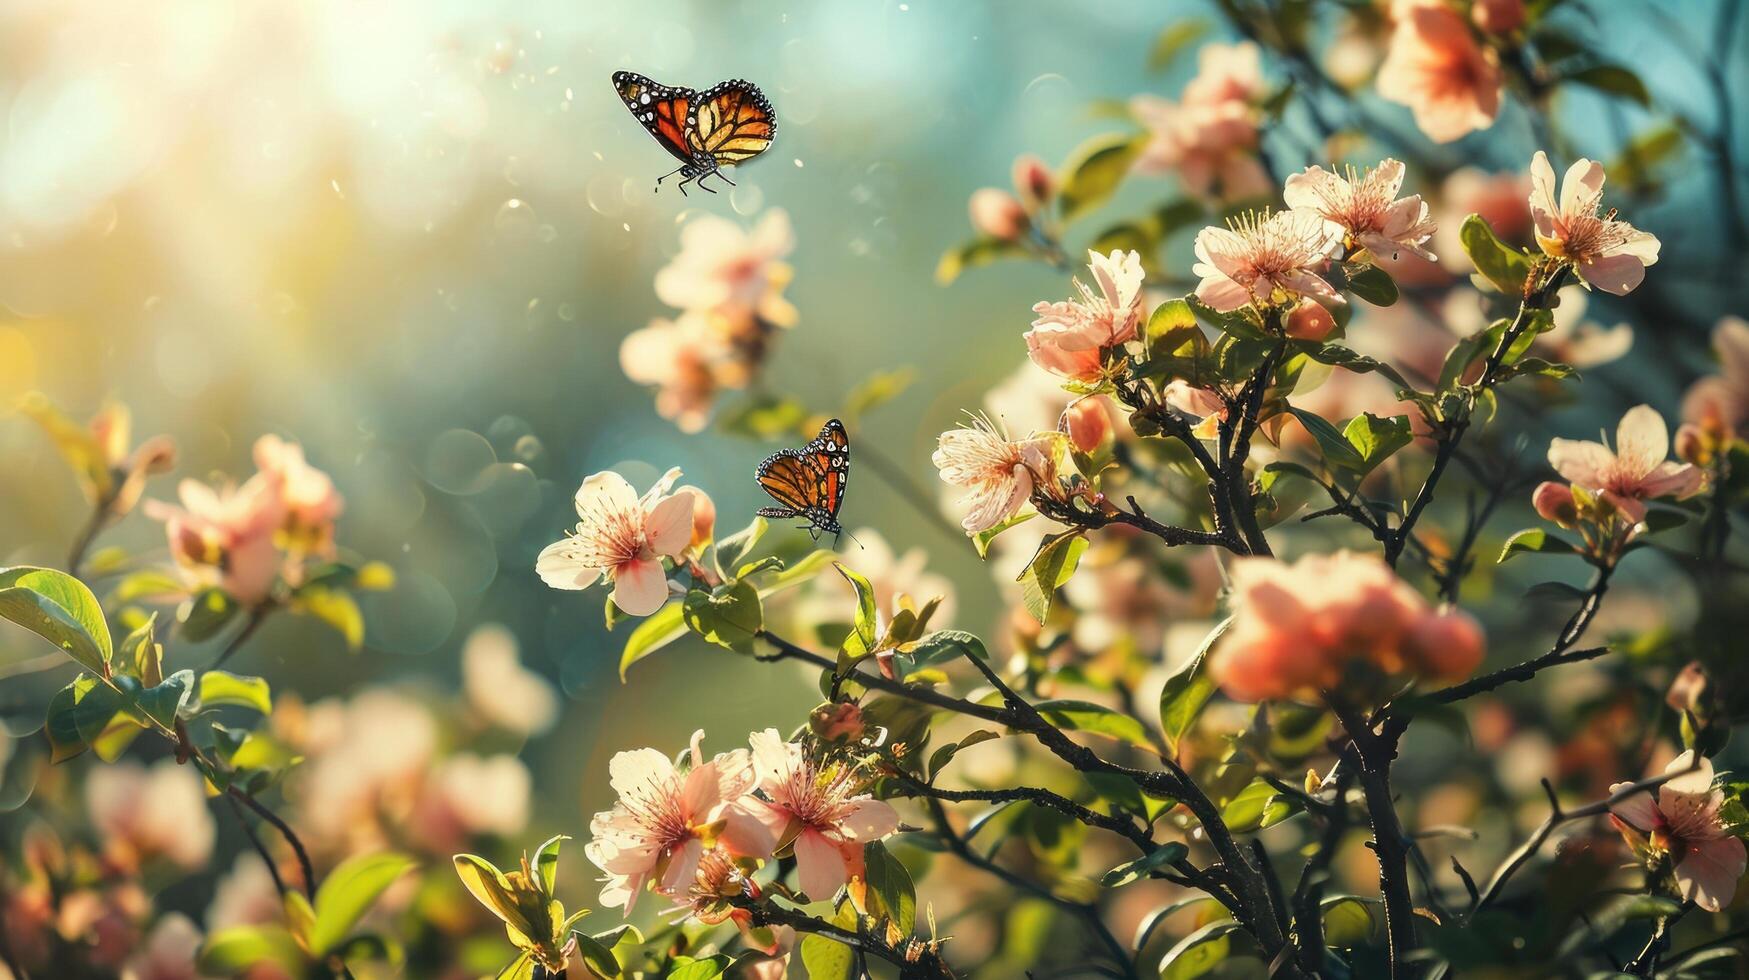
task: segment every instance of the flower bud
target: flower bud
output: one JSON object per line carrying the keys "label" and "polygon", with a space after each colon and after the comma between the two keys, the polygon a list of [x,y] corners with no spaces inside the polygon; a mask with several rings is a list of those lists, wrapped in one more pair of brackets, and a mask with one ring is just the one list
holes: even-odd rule
{"label": "flower bud", "polygon": [[1509,33],[1523,24],[1526,12],[1523,0],[1476,0],[1471,9],[1472,19],[1478,29],[1488,34],[1501,35]]}
{"label": "flower bud", "polygon": [[1685,462],[1704,467],[1710,464],[1714,454],[1713,441],[1701,426],[1689,421],[1679,427],[1674,438],[1674,450],[1677,457]]}
{"label": "flower bud", "polygon": [[1014,241],[1019,239],[1029,226],[1029,218],[1019,202],[1013,195],[995,188],[981,188],[973,193],[969,201],[970,224],[980,233],[1000,241]]}
{"label": "flower bud", "polygon": [[1571,527],[1577,524],[1579,517],[1571,486],[1553,481],[1544,481],[1533,492],[1532,501],[1534,509],[1541,517],[1563,527]]}
{"label": "flower bud", "polygon": [[1333,316],[1324,306],[1310,299],[1303,299],[1288,316],[1284,328],[1286,335],[1294,339],[1316,342],[1323,340],[1333,332],[1336,326]]}
{"label": "flower bud", "polygon": [[693,500],[692,516],[693,530],[688,549],[697,556],[714,538],[714,528],[716,517],[716,509],[713,501],[705,492],[696,487],[688,485],[677,488],[676,494],[689,494]]}
{"label": "flower bud", "polygon": [[854,741],[861,737],[865,728],[861,711],[857,704],[846,702],[832,702],[817,706],[809,715],[809,725],[813,732],[822,739],[835,742]]}
{"label": "flower bud", "polygon": [[1108,411],[1100,399],[1091,397],[1078,400],[1065,412],[1064,423],[1071,442],[1077,451],[1084,454],[1091,454],[1103,445],[1112,432],[1112,424]]}
{"label": "flower bud", "polygon": [[1028,210],[1038,210],[1055,194],[1055,180],[1049,168],[1042,159],[1032,154],[1024,154],[1016,158],[1013,166],[1012,179],[1015,191]]}
{"label": "flower bud", "polygon": [[1686,665],[1672,682],[1667,692],[1666,702],[1673,710],[1703,718],[1708,714],[1706,708],[1711,680],[1709,674],[1699,661],[1693,661]]}
{"label": "flower bud", "polygon": [[1422,616],[1411,629],[1408,639],[1408,652],[1424,674],[1441,678],[1459,678],[1467,676],[1480,664],[1484,654],[1485,638],[1480,624],[1468,613],[1456,608],[1448,608]]}

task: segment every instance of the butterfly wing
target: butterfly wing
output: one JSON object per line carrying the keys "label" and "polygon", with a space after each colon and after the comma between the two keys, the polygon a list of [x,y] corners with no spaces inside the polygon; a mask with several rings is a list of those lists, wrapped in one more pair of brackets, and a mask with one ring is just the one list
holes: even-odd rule
{"label": "butterfly wing", "polygon": [[685,163],[692,163],[697,120],[695,107],[700,96],[692,89],[662,85],[638,73],[619,71],[613,75],[613,83],[623,102],[650,135],[676,158]]}
{"label": "butterfly wing", "polygon": [[758,512],[761,516],[782,518],[799,516],[807,519],[813,528],[834,531],[838,530],[837,517],[847,484],[849,463],[849,441],[842,423],[834,418],[825,424],[816,438],[800,449],[782,450],[763,461],[757,469],[757,481],[781,507],[765,507]]}
{"label": "butterfly wing", "polygon": [[719,84],[696,96],[694,126],[690,134],[692,150],[709,155],[719,166],[737,164],[756,156],[770,146],[776,130],[776,120],[769,102],[756,86],[743,80],[731,80]]}

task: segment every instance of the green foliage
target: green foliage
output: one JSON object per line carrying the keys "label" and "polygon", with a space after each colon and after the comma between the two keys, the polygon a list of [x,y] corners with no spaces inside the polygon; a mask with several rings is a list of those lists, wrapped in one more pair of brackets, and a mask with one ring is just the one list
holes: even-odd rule
{"label": "green foliage", "polygon": [[1162,730],[1169,751],[1176,753],[1181,738],[1194,726],[1204,707],[1212,697],[1215,689],[1205,667],[1207,657],[1214,644],[1232,624],[1232,617],[1228,617],[1215,626],[1189,661],[1167,679],[1160,697],[1160,714]]}
{"label": "green foliage", "polygon": [[1081,530],[1071,530],[1045,538],[1029,564],[1017,579],[1022,587],[1022,600],[1027,611],[1041,624],[1046,623],[1056,591],[1072,577],[1082,554],[1089,545]]}
{"label": "green foliage", "polygon": [[879,842],[872,842],[864,846],[865,874],[867,897],[866,906],[869,914],[878,920],[890,923],[900,936],[910,936],[916,929],[916,891],[909,870]]}
{"label": "green foliage", "polygon": [[1527,553],[1552,554],[1579,554],[1580,550],[1574,545],[1558,535],[1539,528],[1530,528],[1516,532],[1508,538],[1503,547],[1497,562],[1502,563],[1515,555]]}
{"label": "green foliage", "polygon": [[732,962],[728,956],[721,954],[698,958],[687,956],[675,956],[666,975],[667,980],[714,980],[725,972]]}
{"label": "green foliage", "polygon": [[233,599],[221,590],[212,587],[196,594],[182,604],[178,610],[178,632],[183,638],[193,642],[201,642],[217,635],[242,609]]}
{"label": "green foliage", "polygon": [[386,889],[415,865],[411,858],[390,851],[349,857],[328,874],[317,891],[314,904],[315,918],[306,942],[312,953],[321,956],[338,948]]}
{"label": "green foliage", "polygon": [[1223,806],[1222,817],[1234,833],[1248,833],[1278,824],[1298,812],[1298,805],[1289,797],[1280,793],[1263,778],[1257,777]]}
{"label": "green foliage", "polygon": [[982,237],[944,253],[937,265],[935,273],[936,281],[942,285],[950,284],[968,269],[989,265],[1001,259],[1022,257],[1029,253],[1021,242]]}
{"label": "green foliage", "polygon": [[1114,868],[1101,877],[1100,885],[1110,888],[1117,888],[1148,877],[1156,870],[1168,867],[1188,856],[1188,849],[1184,844],[1174,841],[1157,846],[1145,856]]}
{"label": "green foliage", "polygon": [[620,657],[619,672],[621,680],[625,680],[627,671],[632,664],[686,634],[688,628],[681,604],[671,602],[641,622],[628,637]]}
{"label": "green foliage", "polygon": [[1036,512],[1028,511],[1013,516],[984,531],[976,533],[971,538],[979,558],[987,558],[989,549],[995,538],[1005,531],[1013,527],[1026,522],[1037,516]]}
{"label": "green foliage", "polygon": [[554,897],[557,864],[561,843],[569,838],[562,835],[550,838],[539,847],[532,862],[525,852],[519,870],[504,872],[484,858],[471,854],[456,854],[452,860],[458,876],[470,894],[505,925],[507,936],[520,953],[500,976],[517,971],[526,963],[554,971],[563,968],[565,947],[573,941],[594,972],[603,977],[619,977],[621,965],[610,948],[618,938],[609,933],[590,937],[574,931],[572,927],[590,913],[584,909],[567,916],[563,905]]}
{"label": "green foliage", "polygon": [[29,566],[0,568],[0,617],[34,632],[62,650],[83,668],[99,675],[108,675],[113,651],[111,636],[104,613],[96,598],[82,582],[68,574],[52,569]]}
{"label": "green foliage", "polygon": [[1060,699],[1039,702],[1034,706],[1047,721],[1059,728],[1110,737],[1152,751],[1157,749],[1146,728],[1141,722],[1127,714],[1092,702]]}
{"label": "green foliage", "polygon": [[751,653],[753,640],[763,628],[763,610],[758,591],[751,582],[741,581],[730,584],[726,583],[714,590],[692,589],[683,601],[683,617],[688,628],[709,642],[743,653]]}
{"label": "green foliage", "polygon": [[200,676],[197,695],[197,703],[201,709],[223,705],[232,705],[250,708],[264,715],[270,714],[272,709],[270,686],[266,680],[259,677],[238,675],[220,670],[208,670]]}
{"label": "green foliage", "polygon": [[1643,81],[1630,69],[1618,65],[1596,64],[1568,74],[1561,80],[1586,86],[1608,94],[1625,97],[1642,106],[1649,106],[1652,101]]}
{"label": "green foliage", "polygon": [[1070,221],[1105,202],[1116,191],[1148,137],[1128,134],[1107,134],[1089,140],[1074,151],[1065,165],[1059,194],[1060,210],[1063,220]]}
{"label": "green foliage", "polygon": [[853,659],[874,652],[878,638],[877,634],[878,626],[874,589],[867,579],[841,562],[835,564],[835,568],[852,587],[856,600],[852,632],[846,637],[841,652]]}
{"label": "green foliage", "polygon": [[1165,954],[1160,963],[1160,980],[1190,980],[1210,974],[1229,958],[1232,951],[1231,935],[1239,929],[1238,924],[1230,920],[1222,920],[1205,925],[1188,935]]}
{"label": "green foliage", "polygon": [[1472,214],[1465,221],[1460,230],[1460,240],[1466,253],[1482,276],[1508,296],[1522,296],[1525,282],[1531,270],[1529,257],[1501,242],[1486,221],[1479,214]]}
{"label": "green foliage", "polygon": [[310,616],[326,624],[341,634],[349,650],[355,652],[362,649],[364,638],[364,621],[362,612],[352,595],[339,589],[306,586],[298,591],[291,602],[293,611]]}
{"label": "green foliage", "polygon": [[1380,418],[1368,412],[1349,420],[1343,430],[1343,437],[1354,450],[1360,460],[1359,473],[1369,472],[1397,451],[1409,445],[1414,440],[1408,416]]}
{"label": "green foliage", "polygon": [[1375,265],[1368,265],[1348,273],[1347,288],[1356,297],[1376,306],[1385,307],[1393,305],[1399,299],[1399,291],[1392,277],[1381,268]]}

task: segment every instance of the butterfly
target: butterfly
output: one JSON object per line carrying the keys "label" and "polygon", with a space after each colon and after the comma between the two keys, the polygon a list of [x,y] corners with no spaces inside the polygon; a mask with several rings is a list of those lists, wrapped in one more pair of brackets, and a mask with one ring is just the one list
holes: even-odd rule
{"label": "butterfly", "polygon": [[655,139],[683,165],[657,179],[657,185],[675,173],[681,174],[680,188],[690,181],[713,193],[717,193],[702,182],[712,174],[734,185],[720,170],[725,166],[741,164],[769,148],[777,127],[771,104],[754,84],[739,79],[722,82],[701,93],[688,88],[665,86],[635,72],[617,71],[612,78],[616,90],[632,114]]}
{"label": "butterfly", "polygon": [[817,540],[821,533],[843,534],[838,514],[847,484],[850,458],[849,441],[843,424],[835,418],[826,422],[815,439],[799,449],[784,449],[766,458],[757,468],[756,479],[764,490],[782,506],[759,508],[758,516],[773,518],[801,517],[807,520],[809,533]]}

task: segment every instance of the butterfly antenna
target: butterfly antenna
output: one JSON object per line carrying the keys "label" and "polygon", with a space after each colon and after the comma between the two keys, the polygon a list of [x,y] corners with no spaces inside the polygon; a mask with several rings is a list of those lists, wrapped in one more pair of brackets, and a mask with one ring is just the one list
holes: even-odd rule
{"label": "butterfly antenna", "polygon": [[842,535],[847,534],[851,537],[853,542],[862,550],[866,550],[866,546],[859,541],[852,532],[841,530],[835,538],[835,548]]}

